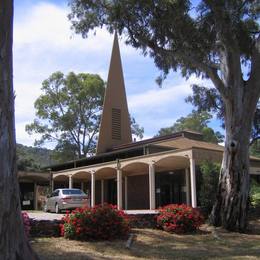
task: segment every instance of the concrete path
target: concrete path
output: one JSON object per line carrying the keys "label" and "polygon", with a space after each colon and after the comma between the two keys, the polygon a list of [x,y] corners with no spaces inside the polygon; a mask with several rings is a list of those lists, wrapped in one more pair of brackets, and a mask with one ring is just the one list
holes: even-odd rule
{"label": "concrete path", "polygon": [[[28,214],[30,218],[38,220],[61,220],[64,215],[64,213],[58,214],[54,213],[50,213],[41,211],[26,211]],[[158,210],[125,210],[125,213],[128,214],[138,215],[139,214],[154,214],[158,213]]]}
{"label": "concrete path", "polygon": [[62,214],[50,213],[37,211],[33,212],[34,211],[31,211],[27,212],[29,216],[29,218],[37,220],[61,220],[64,215],[64,214],[60,213]]}

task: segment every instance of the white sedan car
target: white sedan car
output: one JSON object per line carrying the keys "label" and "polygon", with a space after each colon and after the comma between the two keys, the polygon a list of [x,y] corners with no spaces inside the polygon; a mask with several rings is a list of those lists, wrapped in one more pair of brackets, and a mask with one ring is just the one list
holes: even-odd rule
{"label": "white sedan car", "polygon": [[88,197],[84,192],[79,189],[74,189],[64,188],[62,189],[57,189],[50,194],[52,195],[48,196],[48,197],[44,207],[44,211],[47,212],[51,212],[60,213],[61,210],[69,210],[81,207],[88,206],[89,206],[89,201]]}

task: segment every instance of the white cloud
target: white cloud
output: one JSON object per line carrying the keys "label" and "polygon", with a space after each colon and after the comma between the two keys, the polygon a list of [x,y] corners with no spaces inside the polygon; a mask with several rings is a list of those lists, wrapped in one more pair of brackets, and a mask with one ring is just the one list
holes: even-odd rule
{"label": "white cloud", "polygon": [[[84,51],[88,53],[93,52],[96,54],[105,53],[110,53],[113,40],[113,36],[107,32],[105,28],[99,28],[95,30],[95,36],[94,32],[90,32],[88,38],[84,39],[79,35],[74,33],[71,29],[71,24],[67,17],[70,8],[64,6],[60,6],[45,2],[40,2],[25,12],[22,18],[18,17],[17,22],[15,19],[14,28],[15,47],[18,48],[26,45],[35,48],[35,50],[47,50],[54,49],[59,51],[64,50],[71,50],[69,51],[77,50],[77,52]],[[123,44],[121,44],[121,51],[125,54],[136,54],[136,50],[130,46]],[[125,39],[123,35],[122,37],[119,37],[123,43]]]}
{"label": "white cloud", "polygon": [[137,109],[141,109],[149,107],[149,109],[163,108],[162,107],[162,105],[166,107],[169,103],[173,104],[181,99],[183,99],[189,94],[191,94],[191,90],[189,85],[187,84],[182,84],[184,85],[179,85],[170,87],[153,89],[148,91],[141,94],[134,95],[130,96],[128,100],[130,109],[137,110]]}
{"label": "white cloud", "polygon": [[175,84],[168,80],[166,84],[165,83],[161,89],[156,84],[153,89],[142,93],[130,95],[128,98],[128,103],[130,108],[134,111],[140,109],[162,109],[168,107],[169,104],[174,105],[174,104],[183,103],[185,98],[192,93],[191,86],[193,84],[202,84],[205,82],[200,78],[196,78],[195,76],[191,76],[188,80],[183,79]]}
{"label": "white cloud", "polygon": [[52,48],[59,49],[68,49],[77,48],[77,50],[98,51],[107,49],[107,43],[113,42],[110,34],[103,30],[97,30],[97,34],[99,37],[90,36],[88,40],[83,40],[81,36],[74,34],[70,28],[70,23],[67,18],[68,10],[67,8],[44,2],[37,4],[25,13],[21,23],[19,18],[15,23],[14,32],[15,46],[30,45],[38,46],[39,49],[48,49]]}

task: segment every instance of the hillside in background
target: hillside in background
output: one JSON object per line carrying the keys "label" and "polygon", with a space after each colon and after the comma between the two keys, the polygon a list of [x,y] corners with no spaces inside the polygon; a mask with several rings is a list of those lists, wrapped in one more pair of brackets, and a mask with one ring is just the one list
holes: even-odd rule
{"label": "hillside in background", "polygon": [[17,155],[18,159],[17,163],[18,167],[18,170],[23,171],[38,171],[42,168],[50,165],[58,163],[58,162],[53,159],[54,152],[50,149],[27,146],[21,144],[17,144]]}

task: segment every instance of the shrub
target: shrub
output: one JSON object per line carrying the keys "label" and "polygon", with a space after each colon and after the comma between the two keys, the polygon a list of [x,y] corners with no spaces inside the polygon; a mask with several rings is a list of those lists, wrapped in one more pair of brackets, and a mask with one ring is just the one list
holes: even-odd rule
{"label": "shrub", "polygon": [[115,206],[108,204],[98,205],[92,208],[79,208],[71,212],[71,214],[67,213],[63,219],[64,223],[65,224],[61,224],[61,235],[68,239],[87,240],[92,239],[99,240],[121,238],[127,237],[130,230],[129,223],[127,217],[123,211],[117,210]]}
{"label": "shrub", "polygon": [[21,212],[25,231],[25,232],[27,236],[29,236],[31,227],[30,222],[29,216],[28,216],[27,212],[22,212],[22,214]]}
{"label": "shrub", "polygon": [[216,198],[219,176],[220,169],[220,165],[216,163],[213,163],[209,161],[205,161],[200,165],[201,177],[201,182],[198,197],[199,203],[202,210],[205,214],[206,215],[208,215],[211,211]]}
{"label": "shrub", "polygon": [[258,183],[254,180],[252,180],[250,188],[250,200],[253,207],[260,207],[260,184]]}
{"label": "shrub", "polygon": [[176,204],[171,204],[163,207],[159,209],[159,214],[157,217],[157,226],[162,229],[168,232],[173,233],[182,233],[193,232],[195,231],[203,224],[204,220],[203,216],[199,210],[195,208],[193,208],[184,204],[180,205]]}

